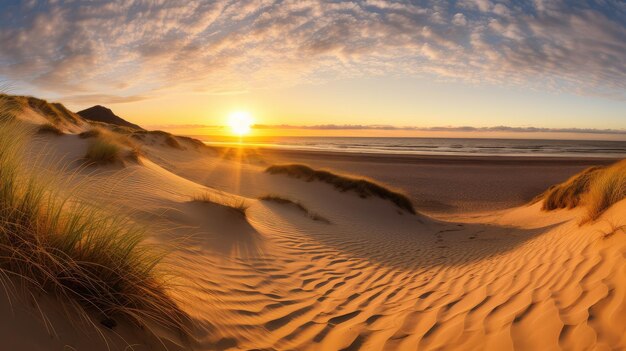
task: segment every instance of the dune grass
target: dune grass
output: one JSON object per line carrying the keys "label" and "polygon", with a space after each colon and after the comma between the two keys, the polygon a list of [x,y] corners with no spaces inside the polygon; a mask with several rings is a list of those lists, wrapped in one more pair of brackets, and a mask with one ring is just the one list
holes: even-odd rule
{"label": "dune grass", "polygon": [[536,199],[543,200],[542,210],[549,211],[560,209],[571,209],[582,206],[586,208],[587,212],[587,217],[582,221],[584,222],[596,220],[608,209],[616,203],[626,198],[626,159],[607,167],[591,167],[572,177],[563,183],[552,187]]}
{"label": "dune grass", "polygon": [[162,138],[165,145],[169,147],[181,150],[185,149],[181,144],[178,139],[183,139],[188,141],[195,140],[191,138],[185,137],[174,136],[173,134],[163,131],[159,130],[141,130],[137,131],[133,131],[132,136],[138,139],[143,139],[145,135],[151,135],[156,136]]}
{"label": "dune grass", "polygon": [[[23,108],[23,107],[15,96],[8,95],[6,94],[0,93],[0,118],[2,122],[7,121],[15,119],[17,113],[19,113]],[[0,85],[0,88],[2,88],[2,85]]]}
{"label": "dune grass", "polygon": [[57,136],[61,136],[64,135],[63,131],[62,131],[57,127],[54,125],[50,123],[45,123],[47,124],[40,125],[38,128],[37,132],[40,134],[52,134]]}
{"label": "dune grass", "polygon": [[40,99],[32,97],[22,97],[27,100],[28,105],[34,110],[39,112],[45,116],[51,119],[55,122],[63,122],[61,121],[69,122],[76,125],[78,124],[80,119],[77,115],[70,111],[63,105],[59,103],[51,103],[45,100]]}
{"label": "dune grass", "polygon": [[293,206],[302,212],[308,217],[313,220],[323,222],[328,224],[332,223],[327,219],[320,215],[310,211],[309,209],[299,202],[277,195],[266,195],[258,198],[262,201],[268,201],[286,205],[291,205]]}
{"label": "dune grass", "polygon": [[167,135],[165,138],[165,144],[170,147],[173,148],[181,150],[184,149],[183,147],[176,138],[172,135]]}
{"label": "dune grass", "polygon": [[585,200],[587,205],[589,220],[596,220],[608,209],[614,204],[626,198],[626,161],[621,161],[601,171],[596,175],[591,183]]}
{"label": "dune grass", "polygon": [[107,138],[96,138],[89,143],[85,157],[88,161],[98,164],[114,163],[122,160],[122,153],[123,149],[119,144]]}
{"label": "dune grass", "polygon": [[51,103],[47,101],[29,96],[19,96],[0,94],[5,105],[12,105],[13,110],[20,111],[27,107],[41,114],[53,123],[63,123],[68,122],[74,125],[79,125],[81,121],[81,117],[70,111],[63,105],[59,103]]}
{"label": "dune grass", "polygon": [[307,181],[321,181],[332,185],[341,191],[351,191],[357,193],[360,197],[365,198],[372,196],[390,201],[399,208],[413,214],[417,214],[410,199],[405,195],[378,184],[370,180],[339,175],[328,171],[313,169],[305,165],[297,164],[290,164],[288,165],[274,165],[267,168],[265,171],[271,174],[282,174]]}
{"label": "dune grass", "polygon": [[101,128],[94,128],[79,134],[79,137],[90,139],[85,156],[86,161],[96,164],[104,164],[122,162],[125,158],[138,163],[140,159],[141,151],[140,147],[127,136],[123,135]]}
{"label": "dune grass", "polygon": [[208,146],[201,141],[197,139],[189,137],[183,136],[177,136],[175,137],[179,139],[185,141],[189,143],[195,148],[206,147],[208,148]]}
{"label": "dune grass", "polygon": [[85,139],[97,137],[104,133],[104,129],[103,129],[100,127],[95,127],[86,131],[79,134],[78,134],[80,138]]}
{"label": "dune grass", "polygon": [[571,209],[577,207],[581,202],[583,198],[588,192],[592,181],[603,171],[604,167],[591,167],[573,176],[563,183],[552,187],[539,197],[543,200],[542,210],[549,211],[559,209]]}
{"label": "dune grass", "polygon": [[[24,129],[12,122],[2,121],[0,125],[0,270],[2,279],[16,279],[27,289],[49,294],[70,303],[79,315],[94,316],[110,327],[112,319],[122,318],[150,330],[156,326],[180,332],[182,336],[187,335],[188,317],[178,307],[176,303],[167,293],[169,288],[162,266],[163,252],[143,241],[145,230],[120,213],[114,213],[79,200],[61,191],[60,180],[33,165],[27,163],[22,157],[26,139]],[[3,287],[10,286],[9,282],[3,281]],[[0,99],[0,116],[2,111]]]}
{"label": "dune grass", "polygon": [[217,197],[209,193],[204,193],[193,197],[193,201],[214,204],[226,207],[238,214],[244,217],[246,217],[249,206],[245,199],[237,199],[233,197],[226,197],[218,199]]}

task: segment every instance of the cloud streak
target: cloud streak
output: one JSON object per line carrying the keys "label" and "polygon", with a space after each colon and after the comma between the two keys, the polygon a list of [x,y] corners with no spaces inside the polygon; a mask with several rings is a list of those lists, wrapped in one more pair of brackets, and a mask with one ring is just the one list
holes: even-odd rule
{"label": "cloud streak", "polygon": [[113,90],[124,96],[145,96],[182,86],[194,91],[234,91],[320,82],[347,77],[391,75],[415,76],[482,84],[520,86],[626,99],[626,3],[618,0],[588,1],[543,0],[525,1],[460,0],[456,1],[429,0],[412,2],[375,0],[329,2],[320,0],[166,1],[155,2],[138,0],[77,2],[7,0],[0,7],[0,75],[62,95],[102,97]]}
{"label": "cloud streak", "polygon": [[337,125],[333,124],[305,126],[289,125],[258,125],[252,127],[256,129],[295,129],[318,130],[388,130],[411,131],[438,132],[495,132],[518,133],[563,133],[586,134],[605,134],[626,135],[626,129],[606,129],[584,128],[555,128],[523,127],[500,126],[486,127],[456,126],[421,127],[413,126],[372,125]]}
{"label": "cloud streak", "polygon": [[137,95],[135,96],[122,96],[102,94],[86,94],[84,95],[75,95],[65,96],[59,99],[65,103],[86,104],[111,104],[128,103],[146,100],[150,97]]}
{"label": "cloud streak", "polygon": [[[551,128],[531,127],[496,126],[488,127],[458,126],[440,126],[430,127],[408,126],[378,125],[338,125],[334,124],[316,125],[293,125],[281,124],[277,125],[257,124],[252,126],[253,129],[264,130],[307,130],[330,131],[334,130],[353,131],[361,130],[380,131],[398,131],[439,132],[466,132],[470,133],[474,132],[513,133],[559,133],[582,134],[626,135],[626,129],[607,129],[585,128]],[[181,129],[212,129],[216,130],[229,129],[225,126],[197,124],[170,124],[166,125],[157,125],[147,126],[151,129],[166,129],[170,130]]]}

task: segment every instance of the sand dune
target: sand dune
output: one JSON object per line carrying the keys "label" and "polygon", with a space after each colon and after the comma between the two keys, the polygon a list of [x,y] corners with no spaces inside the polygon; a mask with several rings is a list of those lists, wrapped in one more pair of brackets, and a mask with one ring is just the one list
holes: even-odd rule
{"label": "sand dune", "polygon": [[[61,136],[38,136],[29,152],[35,156],[45,151],[53,160],[63,159],[72,166],[62,169],[79,182],[89,182],[81,196],[99,202],[111,201],[153,230],[151,240],[164,243],[175,241],[178,248],[167,260],[185,282],[173,293],[194,322],[194,342],[183,348],[248,350],[253,349],[307,350],[475,350],[625,349],[626,345],[626,234],[620,227],[626,224],[626,202],[618,203],[595,222],[580,226],[580,209],[544,213],[540,204],[477,214],[455,214],[443,220],[398,210],[393,204],[378,198],[363,199],[349,192],[340,192],[327,184],[265,173],[266,164],[261,157],[234,151],[229,155],[182,140],[182,148],[166,146],[157,135],[147,134],[141,138],[142,162],[122,167],[81,165],[87,142],[71,134]],[[75,336],[61,320],[53,339],[26,348],[56,348],[63,343],[82,350],[90,335]],[[303,203],[308,209],[328,219],[330,223],[313,220],[292,207],[257,199],[271,193]],[[17,331],[4,336],[12,342],[29,335],[32,328],[38,336],[48,333],[35,316],[29,319]],[[123,325],[118,329],[129,343],[147,344],[142,334]],[[248,205],[245,216],[228,207],[235,199]],[[194,200],[200,194],[210,194],[213,203]]]}

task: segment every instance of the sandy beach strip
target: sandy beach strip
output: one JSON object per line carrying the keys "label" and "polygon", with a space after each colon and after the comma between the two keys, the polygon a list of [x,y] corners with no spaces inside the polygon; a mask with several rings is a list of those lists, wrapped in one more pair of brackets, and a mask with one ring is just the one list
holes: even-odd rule
{"label": "sandy beach strip", "polygon": [[268,163],[302,163],[318,168],[326,168],[341,172],[369,177],[403,190],[411,197],[419,211],[431,214],[443,214],[497,210],[518,206],[528,202],[552,185],[557,184],[586,168],[597,165],[608,165],[618,160],[613,158],[590,157],[582,158],[567,157],[479,156],[373,154],[306,151],[263,148],[257,150]]}

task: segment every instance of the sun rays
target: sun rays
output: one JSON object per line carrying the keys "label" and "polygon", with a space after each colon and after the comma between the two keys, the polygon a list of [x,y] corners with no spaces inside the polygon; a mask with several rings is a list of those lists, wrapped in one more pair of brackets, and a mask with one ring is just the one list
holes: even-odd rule
{"label": "sun rays", "polygon": [[231,113],[228,117],[228,124],[230,128],[232,133],[237,136],[242,137],[249,134],[251,130],[253,122],[253,117],[249,112],[245,111],[236,111]]}

